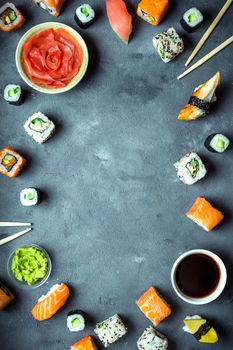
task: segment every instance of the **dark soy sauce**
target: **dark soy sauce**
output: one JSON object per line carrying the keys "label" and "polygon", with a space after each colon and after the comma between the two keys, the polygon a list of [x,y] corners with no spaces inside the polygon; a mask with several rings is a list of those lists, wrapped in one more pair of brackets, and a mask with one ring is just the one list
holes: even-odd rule
{"label": "dark soy sauce", "polygon": [[218,285],[220,278],[220,270],[218,264],[210,257],[206,255],[202,254],[193,254],[184,258],[179,264],[176,271],[176,282],[179,289],[187,296],[194,298],[202,298],[207,296],[214,292]]}

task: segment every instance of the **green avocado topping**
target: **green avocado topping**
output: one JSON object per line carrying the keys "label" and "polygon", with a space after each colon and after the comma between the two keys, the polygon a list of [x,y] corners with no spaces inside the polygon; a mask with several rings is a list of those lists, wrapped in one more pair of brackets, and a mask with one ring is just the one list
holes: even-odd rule
{"label": "green avocado topping", "polygon": [[71,323],[73,328],[75,328],[80,325],[81,322],[79,318],[76,318],[72,320]]}
{"label": "green avocado topping", "polygon": [[33,193],[26,193],[28,194],[24,194],[24,199],[31,200],[33,200],[35,198],[35,194]]}
{"label": "green avocado topping", "polygon": [[164,50],[160,49],[160,54],[163,60],[165,58],[165,54]]}
{"label": "green avocado topping", "polygon": [[220,139],[218,139],[217,143],[217,147],[222,148],[220,149],[224,149],[225,145],[225,144],[224,140]]}
{"label": "green avocado topping", "polygon": [[11,268],[12,272],[17,280],[21,282],[25,282],[29,285],[33,285],[39,280],[45,277],[48,270],[48,260],[44,253],[40,249],[33,247],[28,246],[28,247],[19,248],[17,249],[13,258]]}
{"label": "green avocado topping", "polygon": [[196,159],[192,159],[186,166],[190,173],[193,178],[195,178],[198,172],[200,167],[199,168],[199,163]]}
{"label": "green avocado topping", "polygon": [[15,96],[19,91],[20,89],[21,88],[17,87],[14,89],[10,89],[8,92],[8,96],[11,97]]}
{"label": "green avocado topping", "polygon": [[46,122],[40,118],[36,118],[32,120],[31,123],[30,127],[31,129],[41,133],[47,129],[48,129],[49,125],[50,124]]}
{"label": "green avocado topping", "polygon": [[197,19],[197,17],[195,13],[193,13],[189,15],[188,18],[188,22],[191,23],[196,21]]}
{"label": "green avocado topping", "polygon": [[82,14],[83,14],[87,17],[89,17],[89,13],[86,7],[84,6],[80,8],[82,9],[81,10]]}

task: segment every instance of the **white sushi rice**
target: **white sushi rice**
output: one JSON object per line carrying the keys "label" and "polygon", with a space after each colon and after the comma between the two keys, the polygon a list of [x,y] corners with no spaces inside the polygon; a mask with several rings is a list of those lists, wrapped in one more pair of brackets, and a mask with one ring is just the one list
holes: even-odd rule
{"label": "white sushi rice", "polygon": [[33,206],[37,204],[38,202],[38,190],[34,188],[24,188],[20,193],[20,201],[23,206]]}
{"label": "white sushi rice", "polygon": [[[194,8],[191,8],[183,14],[183,19],[189,27],[193,28],[195,27],[203,21],[203,19],[204,19],[202,14],[197,8],[193,7]],[[192,15],[193,20],[191,21],[190,22],[190,18]],[[194,21],[194,17],[195,15],[195,19]]]}
{"label": "white sushi rice", "polygon": [[184,46],[182,38],[179,35],[173,27],[171,27],[166,31],[154,36],[152,41],[154,47],[160,56],[162,60],[166,63],[170,62],[173,59],[184,50]]}
{"label": "white sushi rice", "polygon": [[42,295],[38,300],[38,302],[40,302],[47,298],[48,296],[58,289],[61,285],[62,284],[56,284],[52,286],[49,291],[46,295]]}
{"label": "white sushi rice", "polygon": [[[228,138],[222,134],[216,134],[212,139],[210,143],[210,147],[212,147],[215,151],[219,153],[223,153],[227,148],[229,146],[230,142]],[[219,147],[218,144],[219,141],[222,141],[224,146],[225,147]]]}
{"label": "white sushi rice", "polygon": [[[88,4],[83,4],[77,8],[76,11],[76,15],[81,22],[86,24],[87,23],[94,19],[95,15],[95,13],[92,7]],[[85,14],[83,9],[85,9],[86,13],[88,13],[88,15]]]}
{"label": "white sushi rice", "polygon": [[[192,316],[186,316],[185,320],[198,320],[202,319],[202,317],[198,315],[194,315]],[[192,333],[187,326],[184,326],[183,329],[185,332],[192,334]]]}
{"label": "white sushi rice", "polygon": [[152,327],[148,327],[143,333],[139,339],[138,338],[137,345],[139,350],[166,350],[168,347],[168,341],[166,337],[162,334],[156,330]]}
{"label": "white sushi rice", "polygon": [[[28,118],[24,125],[25,130],[37,143],[41,144],[48,140],[52,135],[55,130],[55,126],[53,122],[46,116],[42,113],[41,112],[37,112]],[[40,120],[42,121],[42,125],[46,126],[46,129],[38,131],[33,123],[34,120]]]}
{"label": "white sushi rice", "polygon": [[[4,99],[9,102],[14,102],[18,101],[21,95],[22,91],[20,85],[14,84],[9,84],[5,87],[4,92]],[[19,90],[18,93],[13,95],[14,96],[9,96],[8,92],[11,90],[14,90],[17,89]]]}
{"label": "white sushi rice", "polygon": [[[193,152],[190,152],[185,155],[178,161],[174,163],[174,167],[175,167],[177,171],[177,175],[182,182],[187,185],[191,185],[202,179],[206,174],[207,172],[205,166],[202,161],[198,154]],[[193,161],[198,163],[198,165],[199,169],[197,171],[195,176],[192,176],[191,172],[192,166],[193,165],[191,165]]]}
{"label": "white sushi rice", "polygon": [[67,316],[67,325],[68,329],[72,332],[76,332],[81,331],[85,329],[85,320],[83,316],[79,313],[75,313]]}
{"label": "white sushi rice", "polygon": [[107,347],[111,344],[117,341],[121,338],[127,333],[127,329],[120,317],[120,316],[116,314],[102,322],[97,324],[95,329],[94,330],[95,334],[96,333],[100,340],[103,344],[105,348]]}

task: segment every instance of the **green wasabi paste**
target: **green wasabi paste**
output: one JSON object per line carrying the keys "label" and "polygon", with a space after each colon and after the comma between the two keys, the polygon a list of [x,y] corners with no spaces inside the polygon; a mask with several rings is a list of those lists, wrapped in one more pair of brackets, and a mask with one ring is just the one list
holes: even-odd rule
{"label": "green wasabi paste", "polygon": [[29,285],[33,285],[39,280],[45,277],[48,270],[48,259],[42,251],[36,247],[29,246],[27,247],[18,248],[16,251],[12,261],[11,269],[16,279],[21,282],[25,282]]}

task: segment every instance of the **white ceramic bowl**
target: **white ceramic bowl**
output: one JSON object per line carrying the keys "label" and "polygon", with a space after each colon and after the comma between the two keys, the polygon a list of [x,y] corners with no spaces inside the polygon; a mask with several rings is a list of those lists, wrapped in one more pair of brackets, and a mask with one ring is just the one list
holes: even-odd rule
{"label": "white ceramic bowl", "polygon": [[[172,268],[171,275],[171,279],[172,285],[177,295],[183,300],[188,303],[198,305],[202,305],[207,304],[213,301],[218,298],[223,291],[225,287],[227,279],[227,272],[224,264],[222,260],[214,253],[210,251],[202,249],[195,249],[186,252],[179,257],[175,262]],[[201,298],[193,298],[186,295],[180,290],[176,282],[176,273],[178,266],[183,259],[188,256],[193,254],[201,254],[206,255],[213,259],[217,264],[219,266],[220,272],[220,279],[217,288],[209,295],[205,297]]]}
{"label": "white ceramic bowl", "polygon": [[[68,91],[76,86],[81,80],[85,74],[88,64],[88,52],[87,47],[83,39],[79,33],[69,26],[61,23],[55,22],[45,22],[47,23],[42,23],[35,26],[28,30],[22,37],[17,45],[15,58],[16,60],[16,66],[19,73],[22,78],[29,86],[38,91],[43,93],[52,94],[57,94]],[[33,35],[39,32],[49,28],[55,28],[53,29],[63,28],[73,36],[77,41],[81,47],[83,51],[83,60],[82,64],[78,73],[66,87],[53,89],[49,88],[43,87],[32,82],[23,69],[21,57],[22,53],[23,46],[26,40],[27,40]]]}

